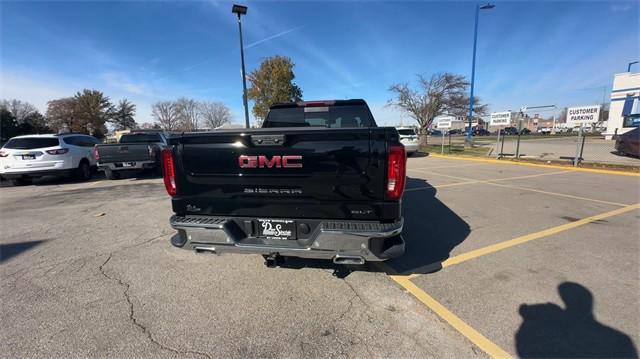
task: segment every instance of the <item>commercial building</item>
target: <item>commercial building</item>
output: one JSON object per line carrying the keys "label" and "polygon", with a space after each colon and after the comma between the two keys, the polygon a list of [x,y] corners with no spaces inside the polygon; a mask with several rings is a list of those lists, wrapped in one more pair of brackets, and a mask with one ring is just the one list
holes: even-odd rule
{"label": "commercial building", "polygon": [[606,139],[612,139],[614,134],[621,134],[640,126],[640,73],[625,72],[614,75],[613,85],[611,95],[611,102],[608,123],[607,121]]}

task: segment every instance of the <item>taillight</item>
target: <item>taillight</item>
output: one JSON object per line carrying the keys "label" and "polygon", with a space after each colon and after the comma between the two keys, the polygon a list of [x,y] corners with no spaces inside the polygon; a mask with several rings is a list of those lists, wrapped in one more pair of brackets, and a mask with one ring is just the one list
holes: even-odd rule
{"label": "taillight", "polygon": [[10,154],[8,152],[0,150],[0,157],[6,157]]}
{"label": "taillight", "polygon": [[173,197],[177,194],[177,188],[175,174],[175,167],[174,163],[173,156],[171,149],[163,149],[161,155],[162,156],[163,174],[165,187],[168,194]]}
{"label": "taillight", "polygon": [[51,155],[60,155],[65,154],[70,150],[67,148],[61,148],[63,149],[46,150],[46,154],[47,153]]}
{"label": "taillight", "polygon": [[149,145],[148,148],[148,152],[150,159],[154,160],[155,158],[156,153],[155,152],[155,148],[153,146]]}
{"label": "taillight", "polygon": [[400,145],[390,145],[388,151],[387,176],[387,199],[391,199],[393,200],[401,198],[405,187],[406,165],[406,153],[403,145],[399,144]]}
{"label": "taillight", "polygon": [[92,150],[93,157],[94,157],[96,161],[99,161],[100,159],[100,157],[97,146],[93,146],[95,147]]}

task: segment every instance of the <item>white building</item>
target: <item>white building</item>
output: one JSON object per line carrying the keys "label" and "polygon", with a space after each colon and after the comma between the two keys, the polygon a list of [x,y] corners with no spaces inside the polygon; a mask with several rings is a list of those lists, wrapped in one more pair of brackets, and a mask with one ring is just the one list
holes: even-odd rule
{"label": "white building", "polygon": [[610,109],[608,123],[607,121],[606,139],[612,139],[614,133],[621,134],[640,126],[640,73],[625,72],[623,73],[615,74],[612,88]]}

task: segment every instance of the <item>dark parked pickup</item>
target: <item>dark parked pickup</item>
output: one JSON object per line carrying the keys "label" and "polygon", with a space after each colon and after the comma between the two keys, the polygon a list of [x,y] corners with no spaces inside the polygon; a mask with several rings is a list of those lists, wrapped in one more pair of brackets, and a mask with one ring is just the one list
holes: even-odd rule
{"label": "dark parked pickup", "polygon": [[179,232],[171,239],[174,246],[209,253],[236,252],[262,254],[272,265],[281,256],[329,259],[341,264],[362,264],[366,261],[380,261],[403,254],[401,203],[405,182],[406,154],[395,128],[377,127],[365,100],[338,100],[331,101],[287,103],[272,106],[261,129],[221,130],[205,133],[187,133],[169,136],[169,147],[162,154],[165,187],[172,198],[173,215],[169,223]]}
{"label": "dark parked pickup", "polygon": [[161,170],[160,157],[160,152],[167,146],[166,137],[163,132],[133,132],[122,135],[118,143],[112,144],[102,144],[94,146],[94,156],[98,162],[97,164],[99,169],[105,171],[105,176],[109,179],[118,179],[123,171],[141,171],[147,169]]}

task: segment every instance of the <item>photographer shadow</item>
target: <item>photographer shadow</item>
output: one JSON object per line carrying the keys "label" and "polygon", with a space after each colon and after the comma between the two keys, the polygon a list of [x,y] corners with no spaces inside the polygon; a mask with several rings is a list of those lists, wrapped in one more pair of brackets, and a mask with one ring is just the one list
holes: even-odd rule
{"label": "photographer shadow", "polygon": [[389,274],[423,274],[435,272],[442,268],[441,263],[448,258],[452,250],[466,239],[471,231],[469,225],[436,197],[437,190],[424,179],[408,177],[402,204],[402,212],[404,219],[404,226],[402,236],[405,241],[405,253],[401,256],[382,263],[376,262],[369,262],[363,265],[343,265],[324,260],[305,259],[290,257],[278,265],[282,268],[294,269],[311,268],[333,270],[335,276],[343,278],[355,271],[382,272]]}
{"label": "photographer shadow", "polygon": [[585,287],[577,283],[565,282],[558,286],[558,291],[564,304],[564,308],[553,303],[523,304],[518,309],[523,321],[515,336],[517,355],[524,358],[537,357],[548,357],[565,358],[578,357],[599,358],[603,357],[612,358],[638,358],[638,353],[632,340],[627,334],[598,322],[593,312],[594,299],[592,293]]}

